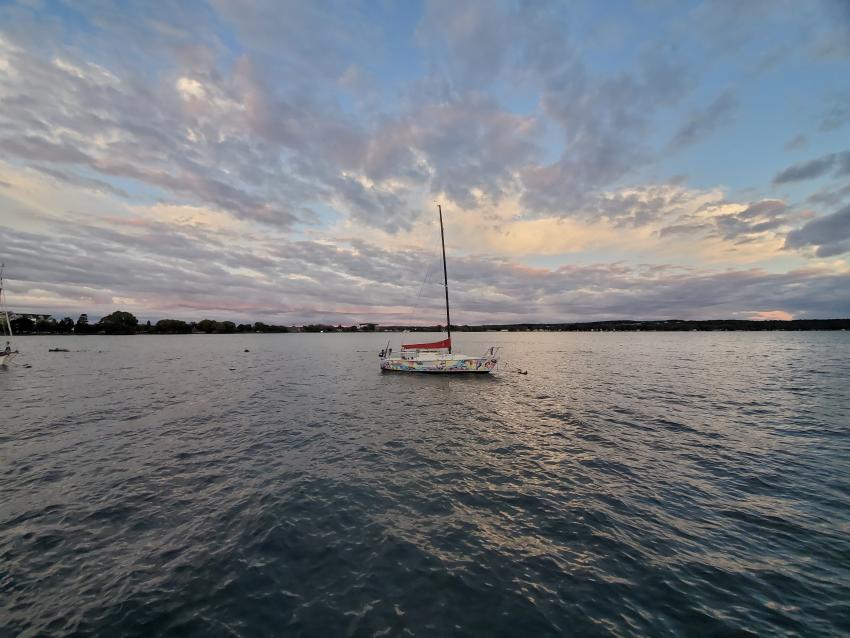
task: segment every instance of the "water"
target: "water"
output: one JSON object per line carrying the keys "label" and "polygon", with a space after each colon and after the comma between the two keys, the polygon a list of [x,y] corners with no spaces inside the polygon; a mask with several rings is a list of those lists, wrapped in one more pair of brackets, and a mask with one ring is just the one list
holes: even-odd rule
{"label": "water", "polygon": [[[376,352],[387,340],[383,334],[85,337],[18,338],[25,367],[0,370],[0,496],[0,636],[474,635],[837,635],[850,631],[850,333],[457,334],[462,350],[474,353],[497,341],[528,375],[450,378],[378,373]],[[57,344],[73,352],[48,353]]]}

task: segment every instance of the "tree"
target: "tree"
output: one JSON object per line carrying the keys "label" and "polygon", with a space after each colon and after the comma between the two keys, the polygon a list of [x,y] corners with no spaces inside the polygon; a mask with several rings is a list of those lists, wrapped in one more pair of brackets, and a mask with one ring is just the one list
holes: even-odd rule
{"label": "tree", "polygon": [[162,319],[155,324],[154,331],[161,334],[189,334],[192,330],[192,326],[189,324],[181,320],[171,319]]}
{"label": "tree", "polygon": [[48,317],[49,318],[41,318],[37,320],[35,328],[37,333],[42,334],[51,334],[57,332],[58,326],[57,322],[53,319]]}
{"label": "tree", "polygon": [[204,319],[197,323],[197,329],[202,332],[209,334],[215,332],[217,328],[217,322],[213,320],[208,319]]}
{"label": "tree", "polygon": [[219,322],[217,326],[217,332],[228,333],[232,333],[236,332],[236,324],[231,321],[225,321],[223,322]]}
{"label": "tree", "polygon": [[71,334],[74,330],[74,321],[70,317],[66,317],[59,321],[57,327],[59,334]]}
{"label": "tree", "polygon": [[74,330],[75,334],[89,334],[91,327],[88,322],[88,317],[86,313],[81,314],[76,323]]}
{"label": "tree", "polygon": [[98,323],[98,328],[103,330],[107,334],[116,335],[120,334],[123,335],[135,334],[137,332],[138,322],[137,318],[129,312],[121,311],[115,311],[101,319]]}
{"label": "tree", "polygon": [[19,317],[11,321],[11,324],[14,334],[29,334],[35,331],[35,323],[29,317]]}

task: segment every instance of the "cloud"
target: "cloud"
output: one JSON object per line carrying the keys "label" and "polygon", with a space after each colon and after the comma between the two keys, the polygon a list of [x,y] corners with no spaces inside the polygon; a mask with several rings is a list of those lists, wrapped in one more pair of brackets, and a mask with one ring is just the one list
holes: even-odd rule
{"label": "cloud", "polygon": [[791,183],[825,176],[834,171],[833,176],[838,177],[850,175],[850,150],[839,153],[832,153],[816,159],[790,166],[776,175],[773,180],[773,184],[780,184]]}
{"label": "cloud", "polygon": [[446,0],[434,0],[425,3],[425,12],[417,30],[417,39],[426,46],[438,46],[448,51],[446,56],[451,62],[450,72],[464,85],[481,86],[491,83],[500,74],[511,53],[510,43],[518,36],[522,25],[517,21],[511,20],[511,12],[498,2],[491,2],[484,0],[473,0],[460,4]]}
{"label": "cloud", "polygon": [[785,143],[784,148],[786,150],[795,150],[806,147],[808,144],[808,140],[806,136],[802,134],[798,134],[791,138]]}
{"label": "cloud", "polygon": [[79,186],[99,192],[109,193],[126,198],[130,195],[124,190],[114,186],[105,181],[92,178],[88,178],[74,173],[69,173],[59,170],[37,165],[30,165],[33,169],[64,183],[75,186]]}
{"label": "cloud", "polygon": [[687,94],[690,87],[684,67],[665,56],[649,51],[640,57],[633,72],[596,81],[590,78],[584,66],[577,62],[552,69],[546,74],[541,95],[541,104],[546,115],[558,125],[563,135],[563,150],[559,159],[553,163],[526,167],[521,174],[524,188],[523,202],[529,209],[566,214],[584,203],[588,197],[634,171],[641,163],[649,161],[650,152],[643,141],[651,128],[651,118],[658,111],[676,104]]}
{"label": "cloud", "polygon": [[[370,54],[380,49],[385,36],[370,19],[373,9],[364,4],[319,0],[315,2],[301,2],[297,0],[211,0],[218,19],[233,29],[235,35],[243,45],[249,46],[271,77],[299,84],[299,91],[311,92],[323,88],[323,80],[337,80],[352,62],[370,59]],[[369,43],[368,47],[363,47],[364,42]]]}
{"label": "cloud", "polygon": [[827,188],[821,189],[807,198],[807,202],[814,205],[818,205],[833,208],[840,205],[844,201],[850,197],[850,182],[837,188]]}
{"label": "cloud", "polygon": [[830,100],[830,104],[822,117],[819,127],[820,132],[831,132],[842,127],[850,122],[850,91],[836,96]]}
{"label": "cloud", "polygon": [[[811,69],[837,31],[821,19],[828,12],[819,4],[801,21],[786,3],[674,5],[661,12],[637,4],[625,17],[555,2],[426,2],[421,11],[386,3],[164,0],[155,6],[135,1],[58,12],[50,2],[0,6],[0,134],[3,247],[20,278],[13,283],[16,300],[33,308],[103,311],[125,303],[135,310],[197,318],[199,312],[239,318],[278,317],[280,321],[402,319],[432,257],[424,237],[433,236],[432,200],[442,200],[451,217],[452,283],[461,317],[468,321],[663,316],[836,313],[845,308],[838,292],[847,291],[840,258],[829,261],[831,271],[799,269],[813,251],[834,256],[841,246],[816,233],[818,216],[789,234],[802,216],[845,206],[845,187],[834,182],[805,200],[814,212],[774,198],[735,174],[736,192],[724,186],[726,166],[704,173],[691,146],[714,135],[749,104],[751,92],[726,92],[689,113],[695,89],[703,96],[718,76],[739,87],[760,59],[762,74],[788,73],[786,86]],[[850,173],[850,150],[779,170],[776,157],[760,156],[758,165],[777,173],[776,184]],[[837,98],[822,115],[832,131],[842,124],[843,105]],[[439,286],[426,284],[424,297],[439,311]],[[685,169],[692,177],[671,181],[663,176]],[[689,189],[688,182],[718,186]],[[775,140],[790,137],[780,126]]]}
{"label": "cloud", "polygon": [[670,144],[671,149],[678,150],[697,143],[715,132],[722,127],[728,125],[733,119],[738,107],[738,102],[734,94],[727,90],[719,96],[703,109],[692,112],[687,120],[676,132]]}
{"label": "cloud", "polygon": [[747,240],[754,236],[770,231],[774,231],[785,225],[788,221],[787,213],[788,209],[785,203],[779,200],[763,200],[752,204],[738,213],[719,215],[713,219],[722,238],[729,240]]}
{"label": "cloud", "polygon": [[[250,238],[239,232],[216,232],[185,225],[100,220],[96,223],[69,223],[60,227],[61,239],[49,234],[4,230],[0,234],[13,279],[8,294],[13,307],[64,314],[88,311],[94,316],[122,307],[148,317],[174,316],[198,319],[202,314],[238,320],[270,319],[286,323],[313,321],[349,322],[370,319],[385,323],[440,321],[440,286],[427,283],[417,314],[410,314],[424,272],[434,255],[425,251],[384,247],[365,241],[329,244],[321,241]],[[625,317],[667,318],[732,317],[779,310],[798,316],[840,316],[850,314],[850,274],[826,269],[804,269],[775,274],[760,269],[716,270],[659,265],[579,264],[555,268],[531,268],[504,258],[469,256],[453,257],[449,269],[458,322],[566,321]]]}
{"label": "cloud", "polygon": [[[279,186],[265,189],[252,187],[248,179],[235,183],[231,176],[242,171],[241,167],[226,165],[246,161],[255,162],[237,139],[220,139],[213,144],[186,138],[186,127],[203,126],[195,116],[188,121],[177,99],[155,98],[151,93],[154,89],[123,81],[105,72],[88,70],[92,66],[67,62],[56,64],[19,49],[12,49],[18,76],[0,79],[0,88],[8,106],[0,115],[0,122],[17,130],[16,135],[0,138],[0,147],[7,157],[38,164],[41,171],[50,170],[56,178],[74,179],[69,172],[56,170],[55,165],[74,167],[108,177],[129,178],[160,189],[220,207],[237,216],[285,226],[295,222],[298,216],[277,203],[273,194],[283,192]],[[52,99],[28,103],[26,95],[51,95]],[[211,154],[225,152],[229,146],[233,153],[222,162]],[[255,174],[263,174],[259,167]]]}
{"label": "cloud", "polygon": [[800,228],[789,233],[786,242],[786,248],[796,248],[815,247],[817,257],[828,257],[844,253],[850,252],[850,206],[846,206],[831,214],[813,219]]}
{"label": "cloud", "polygon": [[761,311],[754,314],[749,318],[757,320],[775,320],[786,321],[791,320],[795,317],[791,313],[781,310],[770,310],[768,311]]}

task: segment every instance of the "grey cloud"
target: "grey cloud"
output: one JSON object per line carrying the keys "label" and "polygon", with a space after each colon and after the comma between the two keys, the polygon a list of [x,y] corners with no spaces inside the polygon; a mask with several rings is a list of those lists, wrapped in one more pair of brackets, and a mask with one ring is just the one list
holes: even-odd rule
{"label": "grey cloud", "polygon": [[453,64],[437,68],[448,78],[449,87],[464,86],[482,87],[498,82],[534,87],[540,93],[540,130],[557,130],[564,149],[559,159],[544,164],[541,153],[528,153],[521,160],[511,153],[478,155],[493,159],[492,165],[507,157],[520,181],[492,191],[519,187],[526,214],[575,214],[599,190],[633,171],[637,165],[650,161],[653,154],[647,142],[654,113],[678,103],[692,87],[691,75],[666,45],[657,44],[645,47],[627,72],[608,76],[588,73],[579,50],[568,34],[573,9],[554,2],[518,3],[465,3],[436,2],[428,4],[419,34],[421,40],[436,39],[438,47],[444,43]]}
{"label": "grey cloud", "polygon": [[819,158],[790,166],[776,175],[773,180],[774,185],[789,183],[811,179],[828,175],[832,172],[835,177],[850,175],[850,150],[839,153],[829,154]]}
{"label": "grey cloud", "polygon": [[662,228],[659,232],[659,237],[678,236],[676,235],[685,236],[707,233],[715,228],[714,224],[702,223],[683,223],[681,224],[673,224]]}
{"label": "grey cloud", "polygon": [[722,201],[711,202],[703,206],[696,214],[687,213],[677,216],[671,215],[674,219],[673,223],[667,225],[659,231],[659,236],[663,237],[667,236],[702,235],[718,237],[725,240],[740,243],[750,242],[766,233],[776,233],[787,227],[790,222],[790,210],[787,204],[780,200],[768,199],[750,203],[743,211],[711,216],[707,220],[698,214],[704,210],[711,210],[726,203]]}
{"label": "grey cloud", "polygon": [[[513,172],[536,157],[539,129],[535,119],[503,112],[493,100],[474,93],[450,93],[450,100],[413,100],[397,114],[355,118],[322,93],[338,79],[331,70],[301,69],[311,80],[309,89],[295,80],[276,84],[269,79],[279,77],[260,56],[242,55],[229,70],[216,66],[216,42],[193,46],[183,40],[184,12],[177,8],[173,31],[150,15],[145,6],[134,6],[129,13],[140,20],[137,31],[150,35],[148,45],[136,34],[133,47],[145,47],[171,72],[155,79],[119,63],[109,68],[112,76],[77,59],[74,51],[60,50],[54,59],[29,46],[13,51],[19,75],[5,78],[5,109],[0,115],[0,131],[10,131],[2,145],[9,155],[53,172],[55,178],[80,172],[134,180],[179,197],[209,205],[242,218],[284,227],[316,218],[310,211],[322,206],[391,232],[409,227],[416,217],[407,200],[424,185],[464,204],[474,203],[473,191],[495,201],[516,187]],[[247,3],[216,7],[245,37],[254,34],[261,49],[299,25],[315,25],[323,10],[294,2],[292,15],[280,19],[281,11],[273,5]],[[341,17],[316,40],[341,54],[316,55],[315,42],[303,33],[296,42],[283,41],[284,52],[298,58],[297,65],[328,57],[351,63],[345,52],[352,36]],[[108,46],[110,34],[125,31],[119,13],[106,6],[90,49]],[[178,95],[175,84],[181,76],[194,83],[205,99]],[[31,95],[54,95],[51,101],[31,101]],[[364,174],[373,184],[360,183],[358,174]],[[57,164],[82,170],[58,170]],[[68,69],[77,64],[83,74]],[[95,144],[97,136],[109,141]]]}
{"label": "grey cloud", "polygon": [[630,173],[637,166],[648,161],[652,155],[645,142],[653,114],[678,102],[690,90],[689,80],[684,68],[663,50],[649,50],[639,59],[634,72],[596,82],[591,80],[582,65],[575,61],[552,70],[545,76],[541,102],[544,110],[561,128],[564,138],[564,150],[559,160],[549,165],[530,166],[521,173],[525,192],[522,200],[529,209],[565,214],[580,207],[593,193]]}
{"label": "grey cloud", "polygon": [[[248,153],[235,153],[222,163],[212,156],[218,147],[193,145],[186,139],[185,130],[190,124],[174,99],[154,96],[149,89],[110,79],[103,86],[99,74],[81,63],[84,72],[92,75],[80,77],[50,62],[17,50],[15,62],[19,80],[7,76],[5,90],[12,95],[11,106],[0,113],[0,121],[21,128],[18,135],[0,140],[0,146],[8,156],[37,163],[40,171],[50,170],[55,178],[69,174],[50,166],[58,164],[81,167],[101,175],[134,179],[220,208],[239,217],[285,226],[296,221],[296,215],[277,204],[271,188],[250,192],[230,178],[224,178],[226,163],[254,160]],[[52,95],[52,99],[33,105],[24,101],[17,105],[14,98],[34,94]],[[91,139],[99,135],[112,137],[108,144],[95,145]]]}
{"label": "grey cloud", "polygon": [[823,132],[830,132],[842,127],[850,122],[850,92],[846,92],[845,94],[838,96],[832,100],[831,104],[823,116],[818,129]]}
{"label": "grey cloud", "polygon": [[703,109],[693,112],[688,119],[675,134],[670,145],[672,149],[678,150],[696,143],[713,133],[720,128],[729,124],[734,117],[737,107],[737,99],[731,91],[725,91],[707,106]]}
{"label": "grey cloud", "polygon": [[56,143],[33,136],[29,135],[23,137],[0,139],[0,149],[12,155],[23,159],[72,164],[89,164],[93,159],[74,146],[66,143]]}
{"label": "grey cloud", "polygon": [[[111,78],[77,58],[75,50],[45,51],[19,36],[15,41],[22,46],[12,50],[17,74],[3,78],[4,109],[0,114],[0,132],[10,131],[3,148],[13,157],[42,164],[58,178],[57,164],[76,165],[107,177],[128,178],[229,212],[238,217],[283,227],[316,218],[309,210],[336,202],[357,207],[350,211],[357,219],[394,230],[410,224],[409,211],[395,206],[394,195],[376,188],[368,202],[363,194],[353,198],[353,188],[343,172],[362,170],[370,132],[320,93],[329,86],[316,76],[316,65],[329,58],[336,39],[363,46],[345,15],[357,9],[330,12],[340,20],[329,25],[322,8],[295,2],[287,13],[275,4],[247,3],[217,7],[224,18],[249,35],[258,29],[256,46],[272,45],[264,37],[298,31],[300,40],[284,38],[273,47],[315,68],[300,68],[300,78],[311,77],[309,84],[284,83],[284,95],[269,88],[270,64],[254,61],[246,54],[230,69],[217,67],[218,44],[210,37],[212,13],[197,10],[199,35],[190,37],[192,24],[182,5],[162,15],[150,12],[144,4],[126,6],[120,12],[107,5],[93,20],[99,25],[85,49],[97,51],[118,45],[112,37],[132,31],[131,46],[146,50],[131,60],[112,55]],[[174,86],[181,75],[199,83],[208,99],[180,98]],[[170,72],[157,78],[132,67],[135,59],[152,58]],[[215,110],[228,100],[239,107],[226,113]],[[80,76],[67,65],[74,64],[94,77]],[[342,51],[336,59],[349,64],[351,58]],[[33,100],[30,96],[50,94],[52,100]],[[96,136],[108,138],[107,144],[93,145]],[[55,42],[74,38],[74,33],[63,33]]]}
{"label": "grey cloud", "polygon": [[474,204],[473,189],[480,189],[485,195],[497,200],[506,192],[513,191],[514,185],[513,170],[526,163],[539,152],[535,138],[540,129],[535,119],[503,112],[490,100],[477,95],[466,95],[450,102],[437,105],[426,105],[416,110],[410,117],[410,137],[414,144],[428,159],[434,170],[431,189],[435,192],[445,191],[452,199],[464,205]]}
{"label": "grey cloud", "polygon": [[425,13],[417,31],[417,37],[424,45],[438,44],[437,50],[445,50],[450,61],[446,64],[448,72],[455,75],[461,83],[478,87],[488,84],[498,76],[511,53],[510,43],[517,35],[517,21],[509,19],[512,13],[499,3],[483,0],[473,0],[459,4],[448,0],[434,0],[425,4]]}
{"label": "grey cloud", "polygon": [[801,134],[799,134],[788,140],[784,146],[785,150],[794,150],[798,149],[803,148],[808,144],[808,140],[806,136]]}
{"label": "grey cloud", "polygon": [[592,199],[587,208],[587,215],[593,218],[610,220],[618,226],[638,227],[658,221],[663,218],[681,218],[685,213],[685,209],[692,204],[692,194],[684,189],[673,189],[663,186],[651,186],[647,187],[636,187],[626,194],[617,193],[601,195]]}
{"label": "grey cloud", "polygon": [[[493,202],[518,188],[513,173],[539,154],[538,139],[541,129],[536,118],[507,113],[498,108],[493,100],[477,93],[450,94],[439,102],[429,101],[411,104],[401,116],[380,118],[374,126],[363,160],[363,171],[368,178],[376,182],[391,180],[403,183],[413,190],[427,183],[433,193],[444,192],[460,205],[469,206],[477,204],[475,190]],[[381,225],[385,218],[377,215],[374,220],[375,225]]]}
{"label": "grey cloud", "polygon": [[409,229],[415,218],[407,209],[403,199],[391,192],[372,187],[368,187],[353,179],[340,178],[333,181],[336,194],[345,202],[346,206],[351,212],[353,218],[374,226],[383,223],[383,228],[389,232],[394,233],[401,229]]}
{"label": "grey cloud", "polygon": [[793,0],[753,0],[743,3],[732,0],[717,0],[698,4],[692,11],[690,18],[681,28],[687,35],[700,39],[712,57],[725,56],[741,56],[742,52],[751,52],[755,55],[767,49],[776,47],[775,33],[764,26],[772,24],[781,24],[784,28],[782,40],[785,46],[776,51],[776,55],[802,54],[813,58],[836,57],[845,57],[850,54],[850,11],[846,0],[821,0],[807,4],[805,17],[798,14],[799,4]]}
{"label": "grey cloud", "polygon": [[821,23],[821,29],[814,34],[814,50],[816,54],[824,57],[845,58],[850,57],[850,4],[845,0],[822,0],[820,4],[825,19]]}
{"label": "grey cloud", "polygon": [[31,167],[41,173],[59,181],[75,186],[78,186],[99,192],[109,193],[125,198],[129,197],[127,192],[104,181],[96,179],[84,177],[80,175],[46,167],[37,165],[31,165]]}
{"label": "grey cloud", "polygon": [[796,248],[815,247],[817,256],[822,257],[828,257],[850,252],[850,206],[846,206],[831,214],[813,219],[800,228],[789,233],[786,240],[785,248]]}
{"label": "grey cloud", "polygon": [[[241,41],[248,45],[260,55],[274,55],[274,63],[263,66],[273,76],[298,84],[299,91],[309,92],[318,79],[338,80],[352,62],[369,58],[379,53],[384,37],[370,22],[369,15],[372,9],[368,4],[323,0],[304,2],[297,0],[213,0],[212,4],[220,20],[232,27]],[[364,42],[369,43],[369,47],[363,48]]]}
{"label": "grey cloud", "polygon": [[744,210],[738,213],[719,216],[713,219],[721,237],[728,240],[747,240],[753,236],[769,231],[776,230],[788,223],[787,213],[788,209],[786,204],[779,200],[763,200],[749,206]]}
{"label": "grey cloud", "polygon": [[[416,292],[434,255],[421,251],[398,251],[358,240],[346,245],[271,237],[247,244],[241,236],[224,236],[192,227],[150,223],[141,226],[116,222],[95,225],[69,222],[61,226],[61,240],[53,236],[9,230],[0,231],[8,265],[15,275],[9,292],[12,303],[34,289],[51,291],[66,301],[36,308],[17,308],[67,314],[85,311],[105,314],[117,308],[112,297],[133,298],[152,315],[200,319],[203,314],[239,320],[255,320],[268,317],[281,322],[338,321],[346,323],[370,319],[382,322],[441,321],[439,271],[425,287],[416,315],[401,309],[416,304]],[[655,265],[598,264],[569,266],[554,270],[525,268],[502,258],[458,257],[451,261],[450,277],[457,322],[566,321],[610,318],[725,317],[766,310],[784,310],[798,316],[847,316],[850,312],[850,275],[812,269],[776,274],[755,270],[708,271]],[[255,277],[237,273],[247,268],[255,270]],[[746,217],[759,219],[758,207]]]}
{"label": "grey cloud", "polygon": [[836,189],[828,188],[822,189],[808,197],[806,201],[812,204],[826,206],[832,208],[838,206],[844,201],[850,197],[850,183],[848,183]]}

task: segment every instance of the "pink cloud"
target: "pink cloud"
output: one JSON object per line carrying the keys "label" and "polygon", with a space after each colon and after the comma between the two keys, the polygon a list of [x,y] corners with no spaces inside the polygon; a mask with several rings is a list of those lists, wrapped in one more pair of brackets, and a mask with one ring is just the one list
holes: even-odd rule
{"label": "pink cloud", "polygon": [[791,320],[794,318],[792,314],[782,310],[772,310],[770,311],[765,311],[753,313],[750,319],[755,320]]}

